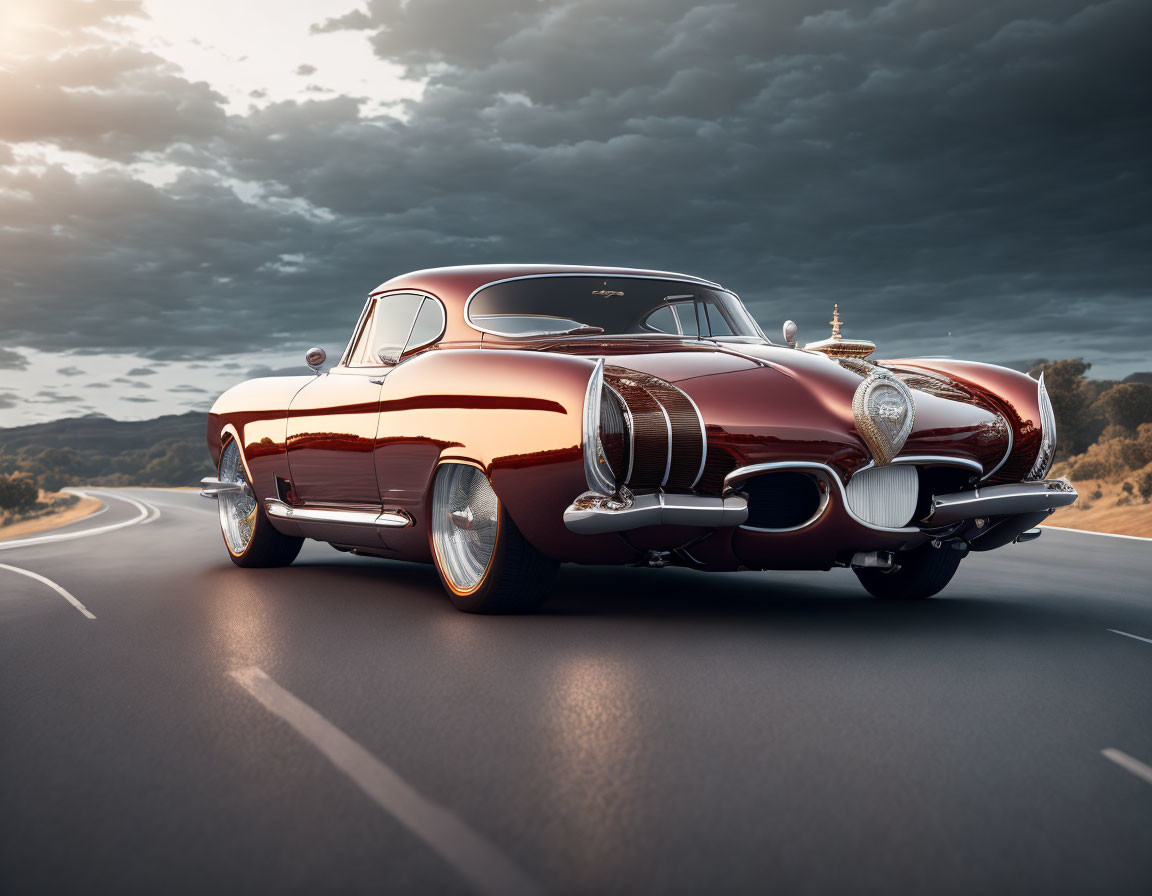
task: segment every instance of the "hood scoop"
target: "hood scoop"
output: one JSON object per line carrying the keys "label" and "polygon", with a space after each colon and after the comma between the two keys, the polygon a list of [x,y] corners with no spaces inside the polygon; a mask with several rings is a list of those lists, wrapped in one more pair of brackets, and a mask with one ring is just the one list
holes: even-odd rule
{"label": "hood scoop", "polygon": [[803,347],[807,351],[819,352],[835,358],[846,357],[863,358],[873,353],[876,348],[875,344],[866,340],[845,339],[840,332],[842,324],[838,312],[838,304],[835,304],[833,318],[830,322],[832,329],[832,334],[830,338],[816,342],[808,343]]}

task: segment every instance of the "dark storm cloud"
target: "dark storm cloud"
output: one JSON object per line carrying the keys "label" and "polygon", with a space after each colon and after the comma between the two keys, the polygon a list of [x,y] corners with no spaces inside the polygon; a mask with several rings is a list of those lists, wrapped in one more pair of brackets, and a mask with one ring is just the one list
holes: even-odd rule
{"label": "dark storm cloud", "polygon": [[[402,118],[367,118],[356,97],[278,103],[227,118],[218,97],[144,54],[92,48],[93,80],[103,85],[91,111],[51,126],[25,114],[4,126],[119,159],[164,146],[164,158],[186,169],[170,186],[153,187],[123,168],[81,177],[60,168],[6,169],[0,176],[0,219],[11,248],[0,305],[20,340],[35,346],[116,348],[160,358],[201,357],[232,351],[342,344],[368,289],[394,273],[428,265],[517,259],[682,268],[722,280],[742,294],[772,334],[785,315],[800,322],[804,339],[823,337],[832,302],[841,302],[848,333],[875,338],[884,351],[969,354],[985,359],[1082,355],[1119,364],[1143,356],[1152,305],[1147,149],[1152,120],[1144,42],[1152,16],[1143,2],[914,2],[817,4],[751,0],[713,5],[683,2],[379,0],[321,24],[316,30],[362,29],[378,55],[426,83],[422,100],[407,103]],[[28,69],[53,103],[76,92],[77,60],[54,60]],[[146,104],[159,91],[184,112],[143,123],[112,108],[102,131],[96,109],[106,102]],[[236,180],[254,185],[242,200],[232,186]]]}

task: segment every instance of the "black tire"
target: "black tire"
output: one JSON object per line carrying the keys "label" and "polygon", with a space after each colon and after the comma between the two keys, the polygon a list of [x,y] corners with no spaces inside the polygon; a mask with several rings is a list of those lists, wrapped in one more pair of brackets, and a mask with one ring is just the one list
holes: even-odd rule
{"label": "black tire", "polygon": [[953,577],[965,553],[944,545],[938,548],[928,544],[910,551],[900,552],[894,555],[899,568],[890,570],[863,568],[854,569],[859,581],[873,597],[884,599],[910,600],[931,597],[946,587]]}
{"label": "black tire", "polygon": [[[489,614],[529,613],[537,609],[549,591],[559,564],[539,552],[527,542],[496,497],[485,477],[477,468],[456,464],[445,464],[439,469],[433,488],[431,531],[434,561],[442,583],[454,606],[463,612]],[[451,573],[452,563],[446,561],[445,552],[453,549],[438,533],[451,532],[449,520],[436,517],[438,511],[442,516],[450,503],[444,489],[451,489],[462,474],[471,480],[471,489],[487,489],[483,500],[495,503],[495,539],[490,558],[476,583],[455,581]]]}
{"label": "black tire", "polygon": [[[298,555],[303,545],[304,538],[284,535],[275,529],[268,518],[260,501],[252,499],[249,494],[250,504],[245,504],[252,509],[244,515],[245,527],[246,541],[241,537],[242,544],[231,544],[224,524],[225,516],[234,509],[233,499],[224,495],[219,498],[221,534],[232,562],[239,567],[250,568],[280,567],[290,565]],[[238,477],[251,487],[246,474],[230,452],[239,452],[239,447],[232,439],[224,445],[218,467],[218,477],[233,480]],[[232,461],[229,471],[225,469],[227,456]]]}

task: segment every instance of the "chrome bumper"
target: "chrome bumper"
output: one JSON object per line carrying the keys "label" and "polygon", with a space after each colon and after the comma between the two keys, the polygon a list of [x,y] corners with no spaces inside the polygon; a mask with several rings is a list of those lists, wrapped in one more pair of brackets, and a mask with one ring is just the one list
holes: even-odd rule
{"label": "chrome bumper", "polygon": [[928,526],[939,526],[988,516],[1006,516],[1050,511],[1072,504],[1079,495],[1066,478],[981,487],[972,490],[933,497],[931,512],[925,521]]}
{"label": "chrome bumper", "polygon": [[747,519],[748,511],[747,501],[742,496],[715,497],[658,493],[635,495],[626,493],[621,496],[608,497],[590,492],[584,494],[565,510],[563,517],[568,530],[581,534],[597,534],[626,531],[649,526],[672,525],[714,527],[738,526]]}

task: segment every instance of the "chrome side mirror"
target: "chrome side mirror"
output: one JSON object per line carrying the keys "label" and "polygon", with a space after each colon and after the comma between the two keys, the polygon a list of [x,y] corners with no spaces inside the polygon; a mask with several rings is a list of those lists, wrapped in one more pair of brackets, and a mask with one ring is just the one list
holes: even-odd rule
{"label": "chrome side mirror", "polygon": [[306,362],[309,367],[316,375],[320,375],[321,371],[321,367],[325,362],[327,357],[326,352],[323,348],[317,347],[311,347],[306,354]]}
{"label": "chrome side mirror", "polygon": [[797,348],[797,341],[798,328],[795,322],[791,320],[786,320],[783,325],[782,330],[783,336],[786,343],[790,348]]}
{"label": "chrome side mirror", "polygon": [[378,354],[378,358],[383,365],[394,366],[399,363],[402,347],[390,346],[384,346],[379,349]]}

